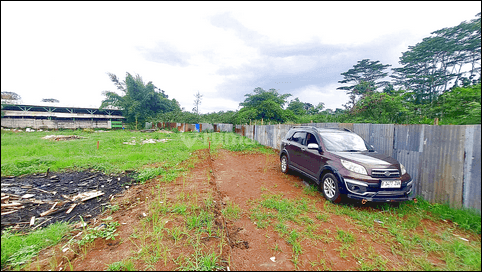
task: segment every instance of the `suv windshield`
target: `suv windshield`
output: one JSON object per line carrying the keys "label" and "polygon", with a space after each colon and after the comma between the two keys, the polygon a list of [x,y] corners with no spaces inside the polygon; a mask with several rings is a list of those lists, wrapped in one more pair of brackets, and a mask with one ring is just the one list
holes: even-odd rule
{"label": "suv windshield", "polygon": [[349,152],[368,151],[367,147],[363,139],[359,136],[353,133],[343,133],[341,132],[329,133],[323,132],[325,133],[320,133],[321,138],[322,137],[325,147],[328,151],[337,152]]}

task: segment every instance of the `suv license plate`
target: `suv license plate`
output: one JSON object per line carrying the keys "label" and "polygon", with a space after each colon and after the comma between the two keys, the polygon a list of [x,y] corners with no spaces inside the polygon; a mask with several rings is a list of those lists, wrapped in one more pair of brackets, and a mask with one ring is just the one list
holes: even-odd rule
{"label": "suv license plate", "polygon": [[381,180],[381,184],[380,188],[401,188],[401,180]]}

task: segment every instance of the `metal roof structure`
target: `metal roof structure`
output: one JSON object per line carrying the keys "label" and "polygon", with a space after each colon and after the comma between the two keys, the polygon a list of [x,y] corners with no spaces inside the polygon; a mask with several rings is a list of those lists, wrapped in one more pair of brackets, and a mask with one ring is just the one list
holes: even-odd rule
{"label": "metal roof structure", "polygon": [[1,108],[4,114],[3,114],[2,118],[17,118],[50,119],[48,120],[57,119],[98,119],[119,120],[124,119],[121,110],[112,108],[105,109],[81,107],[70,107],[55,105],[55,103],[42,103],[42,105],[22,104],[3,104],[2,102]]}

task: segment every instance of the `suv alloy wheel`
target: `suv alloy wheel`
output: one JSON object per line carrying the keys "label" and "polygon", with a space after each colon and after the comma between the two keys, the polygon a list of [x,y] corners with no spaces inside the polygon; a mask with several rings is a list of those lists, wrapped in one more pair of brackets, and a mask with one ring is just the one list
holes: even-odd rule
{"label": "suv alloy wheel", "polygon": [[328,173],[323,176],[322,182],[320,182],[320,188],[325,198],[330,201],[336,203],[340,202],[341,198],[340,189],[339,191],[338,183],[338,179],[332,173]]}

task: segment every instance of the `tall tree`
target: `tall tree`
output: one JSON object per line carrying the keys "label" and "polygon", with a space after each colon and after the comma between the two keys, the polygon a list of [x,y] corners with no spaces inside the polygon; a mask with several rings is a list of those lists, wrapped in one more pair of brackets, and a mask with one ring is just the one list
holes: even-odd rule
{"label": "tall tree", "polygon": [[307,113],[307,111],[305,108],[305,103],[301,102],[298,98],[293,99],[295,100],[290,101],[289,106],[288,104],[287,110],[291,110],[295,115],[303,115]]}
{"label": "tall tree", "polygon": [[437,97],[448,90],[453,86],[459,85],[459,80],[463,85],[474,84],[480,81],[480,50],[481,46],[480,23],[480,13],[477,13],[478,18],[468,22],[463,22],[456,26],[442,29],[432,32],[432,36],[424,38],[422,41],[414,46],[409,46],[409,50],[403,53],[399,62],[403,67],[393,68],[394,72],[391,77],[395,80],[394,85],[401,87],[412,93],[410,96],[415,104],[433,104]]}
{"label": "tall tree", "polygon": [[383,71],[392,65],[386,64],[387,65],[382,64],[378,61],[372,61],[368,59],[363,59],[346,72],[340,74],[345,78],[337,83],[350,84],[347,86],[338,87],[337,90],[345,90],[350,97],[350,101],[344,106],[347,108],[352,108],[355,104],[356,100],[361,96],[362,97],[368,93],[375,91],[378,87],[383,87],[388,84],[388,81],[379,81],[388,75],[388,73]]}
{"label": "tall tree", "polygon": [[195,112],[198,116],[199,114],[199,106],[201,103],[202,98],[203,94],[202,96],[198,90],[197,93],[194,95],[195,97],[194,103],[195,107],[193,108],[193,112]]}
{"label": "tall tree", "polygon": [[240,103],[242,107],[234,117],[235,122],[240,123],[249,123],[249,120],[263,120],[267,122],[277,122],[281,123],[294,118],[292,111],[286,111],[282,108],[287,103],[286,99],[292,94],[280,94],[273,88],[266,91],[259,87],[254,89],[254,94],[246,94],[246,99]]}
{"label": "tall tree", "polygon": [[179,103],[175,100],[169,100],[162,90],[156,87],[151,81],[145,84],[139,74],[133,77],[130,73],[126,73],[126,78],[124,81],[120,81],[114,74],[108,73],[111,80],[115,85],[124,95],[120,95],[116,92],[108,91],[102,93],[107,97],[102,102],[100,109],[110,106],[119,107],[122,111],[127,123],[139,123],[143,124],[143,122],[154,117],[160,113],[180,110]]}

